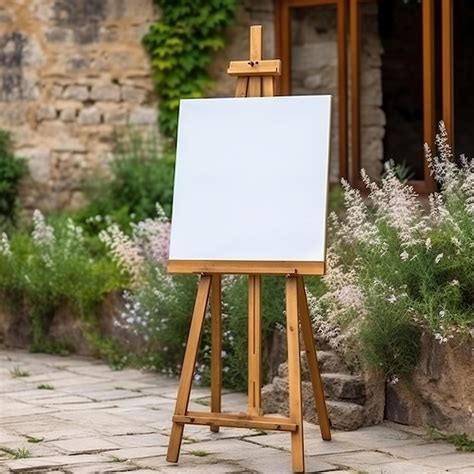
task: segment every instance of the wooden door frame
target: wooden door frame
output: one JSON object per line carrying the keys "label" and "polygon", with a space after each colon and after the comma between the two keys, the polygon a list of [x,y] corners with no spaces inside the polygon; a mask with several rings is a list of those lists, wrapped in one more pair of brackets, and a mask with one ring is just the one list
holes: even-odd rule
{"label": "wooden door frame", "polygon": [[[378,0],[275,0],[276,49],[282,60],[282,76],[279,89],[282,94],[290,93],[291,75],[291,33],[290,16],[292,8],[325,5],[336,5],[338,20],[338,84],[339,108],[339,138],[340,142],[339,159],[340,176],[350,180],[352,184],[358,187],[362,186],[359,176],[361,164],[360,138],[361,134],[360,117],[361,110],[360,69],[360,5]],[[435,6],[433,0],[422,0],[422,16],[423,88],[423,141],[434,149],[436,120],[435,105],[435,51],[434,12]],[[453,55],[453,9],[452,0],[442,0],[441,6],[442,30],[442,113],[451,142],[454,143]],[[424,157],[424,179],[409,182],[417,192],[424,194],[434,191],[436,186]],[[347,36],[349,40],[351,80],[351,165],[349,171],[348,142],[348,121]],[[420,156],[424,152],[420,149]]]}
{"label": "wooden door frame", "polygon": [[348,90],[347,43],[348,31],[347,10],[348,0],[274,0],[274,7],[275,11],[276,45],[277,56],[282,59],[282,72],[279,83],[279,94],[289,95],[291,83],[291,9],[315,6],[336,5],[337,27],[338,85],[338,124],[339,146],[339,176],[349,180],[348,139]]}

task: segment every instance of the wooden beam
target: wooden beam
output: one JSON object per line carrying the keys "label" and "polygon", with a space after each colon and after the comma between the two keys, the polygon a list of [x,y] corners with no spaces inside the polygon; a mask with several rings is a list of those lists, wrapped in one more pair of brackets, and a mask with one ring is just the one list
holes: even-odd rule
{"label": "wooden beam", "polygon": [[257,63],[253,63],[249,61],[231,61],[227,70],[227,73],[232,76],[272,76],[281,74],[281,60],[262,60]]}
{"label": "wooden beam", "polygon": [[350,0],[350,40],[351,72],[351,157],[352,161],[351,166],[352,172],[350,178],[350,182],[354,185],[358,178],[360,171],[360,104],[360,24],[358,0]]}
{"label": "wooden beam", "polygon": [[[186,414],[188,407],[194,372],[201,338],[207,303],[209,296],[211,281],[211,276],[205,275],[200,278],[193,313],[181,373],[175,409],[175,415],[180,416]],[[167,454],[167,462],[178,462],[183,433],[183,424],[178,424],[173,422],[170,437]]]}
{"label": "wooden beam", "polygon": [[[210,305],[211,317],[211,360],[210,364],[211,378],[210,382],[211,386],[211,412],[221,412],[222,371],[222,326],[221,291],[221,274],[213,274],[211,277],[211,301]],[[211,425],[211,431],[218,432],[220,427]]]}
{"label": "wooden beam", "polygon": [[294,472],[304,472],[304,447],[303,424],[303,414],[301,384],[301,368],[300,355],[299,332],[298,304],[297,287],[297,276],[288,276],[286,280],[286,309],[287,331],[288,365],[289,406],[289,413],[290,421],[298,426],[298,430],[291,433],[292,458]]}
{"label": "wooden beam", "polygon": [[349,179],[348,162],[348,121],[347,98],[347,89],[348,85],[347,76],[347,0],[338,0],[337,5],[337,39],[338,61],[338,117],[339,139],[339,175],[347,180]]}
{"label": "wooden beam", "polygon": [[442,108],[442,117],[445,124],[449,141],[453,149],[454,139],[454,88],[453,84],[454,80],[453,35],[453,0],[442,0],[442,10],[441,14],[442,22]]}
{"label": "wooden beam", "polygon": [[243,274],[285,275],[295,273],[303,275],[325,275],[325,262],[297,262],[275,261],[246,261],[182,260],[169,260],[167,267],[168,273],[204,273]]}
{"label": "wooden beam", "polygon": [[286,1],[282,1],[279,15],[281,23],[280,24],[280,42],[279,40],[280,49],[279,54],[282,61],[282,65],[280,83],[280,91],[282,95],[289,95],[291,91],[291,20],[290,9]]}
{"label": "wooden beam", "polygon": [[309,371],[310,379],[312,384],[319,424],[322,438],[327,441],[331,440],[330,421],[328,415],[325,399],[324,390],[321,378],[319,365],[314,337],[313,328],[311,323],[303,277],[297,276],[298,296],[298,308],[299,316]]}
{"label": "wooden beam", "polygon": [[[422,37],[423,59],[423,140],[432,148],[434,148],[435,124],[435,86],[434,45],[434,4],[433,0],[422,0]],[[428,192],[435,190],[434,178],[430,175],[430,170],[426,159],[423,157],[424,163],[424,179]],[[420,149],[420,155],[423,156],[422,153]]]}
{"label": "wooden beam", "polygon": [[173,416],[173,423],[186,424],[205,425],[212,426],[212,425],[228,427],[249,428],[257,428],[267,430],[288,431],[293,432],[297,430],[296,424],[291,422],[288,418],[253,416],[241,416],[233,414],[213,413],[189,412],[185,415],[177,415]]}
{"label": "wooden beam", "polygon": [[260,275],[249,275],[248,280],[248,411],[249,415],[254,416],[262,415],[261,400],[262,373],[261,322],[261,279]]}

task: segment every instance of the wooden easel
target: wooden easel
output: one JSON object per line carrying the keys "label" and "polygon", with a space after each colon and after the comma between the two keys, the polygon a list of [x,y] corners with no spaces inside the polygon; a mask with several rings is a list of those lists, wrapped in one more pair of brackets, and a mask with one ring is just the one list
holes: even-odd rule
{"label": "wooden easel", "polygon": [[[292,463],[294,472],[304,472],[304,451],[299,329],[300,324],[307,356],[322,438],[327,441],[331,439],[330,426],[320,374],[303,278],[304,272],[296,270],[291,262],[272,262],[266,265],[232,262],[202,262],[197,265],[187,262],[169,262],[168,271],[200,271],[200,279],[182,369],[167,455],[167,462],[177,462],[179,455],[185,424],[209,425],[212,432],[218,432],[221,426],[287,431],[291,432]],[[247,273],[249,278],[248,361],[248,413],[230,414],[221,412],[222,363],[221,359],[222,339],[221,290],[221,276],[226,273]],[[262,372],[261,329],[261,275],[266,273],[286,275],[286,305],[288,352],[289,394],[289,418],[263,416],[261,405]],[[227,73],[237,76],[236,97],[274,96],[275,78],[280,74],[280,60],[262,60],[262,26],[252,26],[250,37],[250,61],[232,61]],[[209,295],[211,316],[211,412],[188,411],[191,388]],[[324,263],[318,262],[305,274],[324,274]]]}

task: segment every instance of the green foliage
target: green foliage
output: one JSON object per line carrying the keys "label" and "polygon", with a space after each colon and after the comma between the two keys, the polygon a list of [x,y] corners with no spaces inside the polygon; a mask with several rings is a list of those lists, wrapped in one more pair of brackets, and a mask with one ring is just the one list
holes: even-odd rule
{"label": "green foliage", "polygon": [[10,374],[12,378],[15,378],[26,377],[30,375],[27,371],[24,370],[20,367],[16,366],[14,368],[10,370]]}
{"label": "green foliage", "polygon": [[42,215],[36,210],[34,218],[34,228],[31,235],[19,232],[14,234],[6,246],[5,241],[0,249],[0,293],[2,297],[2,303],[8,305],[18,314],[23,313],[29,322],[32,337],[31,350],[66,354],[71,350],[64,342],[52,340],[46,336],[53,317],[59,309],[67,311],[83,321],[84,330],[92,330],[96,322],[95,313],[99,305],[110,292],[125,285],[127,281],[120,273],[114,262],[106,255],[94,255],[89,246],[87,238],[82,235],[82,230],[69,219],[57,219],[53,226],[46,224]]}
{"label": "green foliage", "polygon": [[90,204],[76,213],[75,220],[85,225],[88,231],[92,235],[103,229],[112,221],[116,222],[126,228],[131,220],[137,221],[156,215],[156,205],[158,201],[168,216],[171,214],[174,178],[174,169],[175,163],[174,156],[168,153],[163,156],[157,144],[156,136],[143,136],[135,132],[131,132],[122,139],[118,139],[110,166],[111,176],[106,178],[96,178],[86,181],[83,187]]}
{"label": "green foliage", "polygon": [[472,222],[474,211],[474,161],[461,158],[459,166],[454,163],[448,143],[445,128],[441,123],[437,143],[441,154],[439,158],[428,155],[435,177],[440,185],[440,192],[430,197],[430,208],[428,212],[420,205],[419,198],[410,186],[400,179],[397,169],[389,169],[377,185],[363,174],[363,179],[369,191],[368,199],[363,199],[360,193],[344,183],[346,215],[332,217],[332,233],[328,274],[324,279],[327,291],[313,310],[318,329],[322,320],[329,321],[331,327],[340,327],[347,338],[339,344],[359,354],[373,366],[381,370],[391,381],[409,375],[417,363],[421,331],[429,332],[441,345],[461,334],[466,334],[474,325],[474,229]]}
{"label": "green foliage", "polygon": [[31,457],[31,455],[30,451],[26,448],[17,448],[13,449],[5,447],[0,447],[0,451],[2,451],[6,454],[13,459],[22,459]]}
{"label": "green foliage", "polygon": [[195,298],[197,280],[195,276],[168,276],[162,268],[156,267],[148,270],[145,283],[132,294],[126,294],[127,301],[125,307],[126,318],[131,322],[144,337],[146,341],[146,346],[142,354],[136,356],[140,364],[146,367],[171,375],[179,374]]}
{"label": "green foliage", "polygon": [[27,173],[27,166],[25,160],[16,157],[13,151],[13,146],[10,134],[5,131],[0,129],[0,228],[10,224],[14,223],[18,204],[17,201],[18,189],[21,178]]}
{"label": "green foliage", "polygon": [[160,8],[160,19],[153,24],[143,40],[144,45],[150,57],[153,69],[156,90],[160,97],[160,107],[159,122],[161,131],[166,136],[173,139],[176,135],[179,100],[183,98],[199,98],[213,85],[207,70],[211,61],[211,53],[224,46],[223,31],[234,21],[234,12],[239,0],[155,0],[156,5]]}
{"label": "green foliage", "polygon": [[54,387],[52,385],[48,384],[39,384],[37,387],[37,389],[44,390],[54,390]]}
{"label": "green foliage", "polygon": [[474,452],[474,440],[465,433],[460,434],[460,433],[449,434],[443,433],[434,428],[430,427],[427,430],[430,438],[434,440],[439,440],[446,441],[451,444],[455,445],[458,451],[470,452]]}
{"label": "green foliage", "polygon": [[26,435],[25,436],[26,438],[29,443],[36,444],[41,442],[45,440],[44,439],[43,437],[37,437]]}

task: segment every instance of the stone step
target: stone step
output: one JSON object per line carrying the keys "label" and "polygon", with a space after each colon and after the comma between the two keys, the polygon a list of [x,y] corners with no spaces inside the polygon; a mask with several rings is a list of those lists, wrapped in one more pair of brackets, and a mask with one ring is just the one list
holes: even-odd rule
{"label": "stone step", "polygon": [[331,400],[349,400],[362,405],[365,401],[365,385],[362,379],[357,376],[335,373],[323,373],[321,376],[326,397]]}
{"label": "stone step", "polygon": [[364,408],[360,405],[354,403],[328,400],[327,399],[326,404],[332,428],[349,431],[356,430],[364,425]]}
{"label": "stone step", "polygon": [[[317,354],[321,374],[322,373],[333,373],[350,374],[350,371],[334,351],[319,351],[318,349]],[[301,351],[301,377],[305,382],[310,380],[309,370],[305,351]],[[288,366],[286,361],[278,367],[278,376],[283,377],[288,377]]]}
{"label": "stone step", "polygon": [[[344,401],[326,400],[326,404],[332,428],[346,430],[355,430],[362,426],[364,422],[364,407],[355,403]],[[263,387],[262,392],[263,409],[265,413],[277,413],[288,416],[288,380],[285,378],[275,377],[272,384]],[[315,407],[313,391],[311,383],[304,381],[302,385],[303,413],[305,421],[315,423],[319,422]]]}

